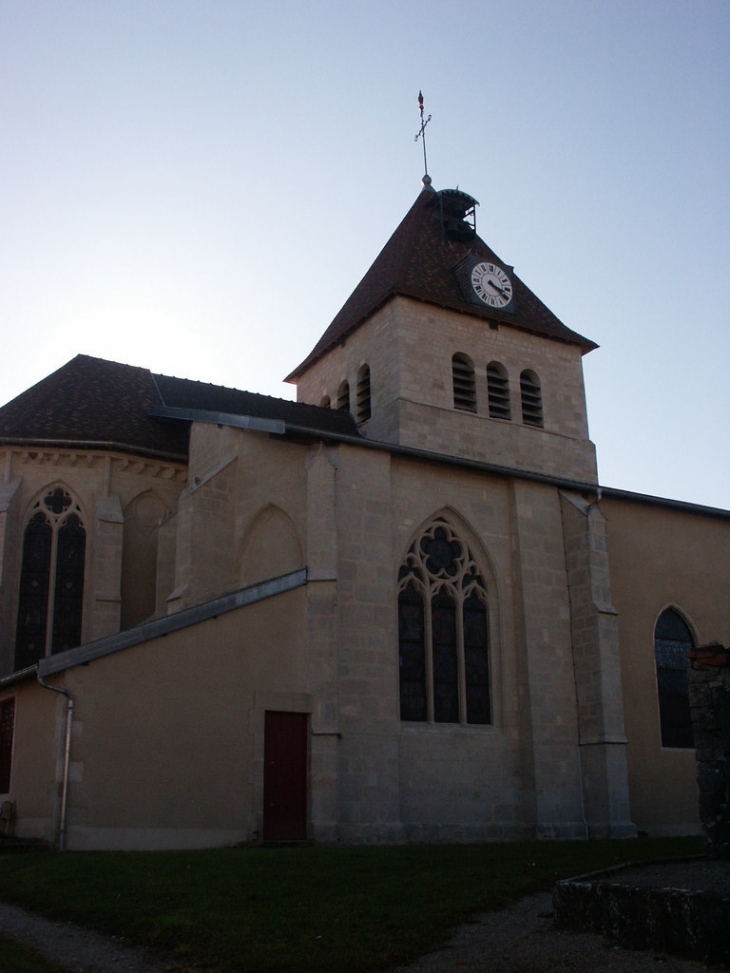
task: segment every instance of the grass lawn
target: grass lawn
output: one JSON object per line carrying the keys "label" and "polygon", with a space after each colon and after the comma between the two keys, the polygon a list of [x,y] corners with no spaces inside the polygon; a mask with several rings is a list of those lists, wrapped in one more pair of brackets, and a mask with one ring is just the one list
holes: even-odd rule
{"label": "grass lawn", "polygon": [[0,969],[11,973],[59,973],[59,967],[45,961],[38,953],[1,932],[0,933]]}
{"label": "grass lawn", "polygon": [[[171,952],[182,969],[255,973],[365,973],[403,962],[441,945],[455,925],[479,912],[499,908],[528,893],[551,888],[556,880],[629,860],[648,860],[701,853],[700,839],[665,839],[622,842],[546,842],[445,846],[246,848],[199,852],[153,853],[30,853],[0,856],[0,899],[51,917],[72,921]],[[16,969],[4,962],[0,951],[0,969]]]}

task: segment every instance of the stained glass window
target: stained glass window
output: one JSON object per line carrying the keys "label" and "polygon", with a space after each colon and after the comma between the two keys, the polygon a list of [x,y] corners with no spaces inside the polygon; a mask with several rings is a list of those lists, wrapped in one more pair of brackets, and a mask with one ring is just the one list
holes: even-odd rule
{"label": "stained glass window", "polygon": [[412,545],[400,570],[398,604],[401,720],[406,721],[489,724],[491,720],[486,587],[471,553],[444,519],[437,519]]}
{"label": "stained glass window", "polygon": [[81,640],[82,609],[86,545],[86,535],[79,506],[63,488],[57,486],[36,503],[24,533],[17,622],[15,668],[20,669],[33,665],[50,652],[57,652],[80,645]]}
{"label": "stained glass window", "polygon": [[689,703],[688,674],[689,663],[688,654],[694,646],[694,641],[688,626],[676,610],[667,608],[660,616],[655,627],[654,642],[662,746],[670,748],[690,748],[694,746]]}

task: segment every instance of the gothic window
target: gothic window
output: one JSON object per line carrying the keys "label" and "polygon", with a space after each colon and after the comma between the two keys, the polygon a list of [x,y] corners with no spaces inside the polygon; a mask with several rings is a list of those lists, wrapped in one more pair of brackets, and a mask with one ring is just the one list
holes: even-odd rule
{"label": "gothic window", "polygon": [[337,408],[339,411],[348,412],[350,411],[350,389],[349,384],[346,380],[341,383],[338,391]]}
{"label": "gothic window", "polygon": [[520,382],[523,423],[539,427],[544,426],[541,387],[539,378],[533,370],[526,370],[521,373]]}
{"label": "gothic window", "polygon": [[364,364],[359,370],[357,378],[357,422],[360,423],[367,421],[371,416],[371,395],[370,370],[368,365]]}
{"label": "gothic window", "polygon": [[662,747],[671,748],[692,748],[694,744],[690,715],[688,680],[689,661],[687,656],[694,646],[694,640],[687,624],[675,609],[666,609],[660,616],[655,627],[654,640]]}
{"label": "gothic window", "polygon": [[454,408],[464,411],[476,412],[476,388],[474,367],[470,358],[463,353],[453,354],[452,361],[453,394]]}
{"label": "gothic window", "polygon": [[331,406],[331,401],[329,395],[324,395],[320,402],[320,407],[329,409]]}
{"label": "gothic window", "polygon": [[80,645],[85,558],[86,536],[79,506],[62,487],[56,487],[35,504],[24,533],[16,639],[16,670],[35,664],[43,656]]}
{"label": "gothic window", "polygon": [[509,420],[511,416],[509,385],[507,371],[501,363],[492,360],[487,367],[488,399],[489,414],[490,418],[499,418]]}
{"label": "gothic window", "polygon": [[399,632],[400,712],[402,721],[491,724],[489,672],[487,598],[486,586],[471,553],[444,519],[438,519],[412,545],[399,572],[398,614]]}

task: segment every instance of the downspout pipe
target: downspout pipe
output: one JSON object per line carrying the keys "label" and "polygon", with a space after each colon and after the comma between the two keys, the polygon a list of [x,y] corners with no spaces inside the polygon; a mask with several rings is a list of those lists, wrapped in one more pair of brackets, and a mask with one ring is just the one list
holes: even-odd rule
{"label": "downspout pipe", "polygon": [[67,701],[66,712],[64,750],[60,818],[57,846],[59,851],[65,851],[67,823],[66,825],[68,796],[71,737],[74,711],[75,707],[74,698],[72,694],[68,689],[52,685],[45,682],[39,672],[36,679],[41,687],[65,696]]}

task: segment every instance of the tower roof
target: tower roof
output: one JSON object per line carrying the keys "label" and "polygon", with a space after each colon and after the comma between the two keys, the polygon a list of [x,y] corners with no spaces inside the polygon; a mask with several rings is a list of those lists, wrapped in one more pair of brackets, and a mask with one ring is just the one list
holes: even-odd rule
{"label": "tower roof", "polygon": [[463,218],[477,203],[471,196],[457,190],[435,191],[427,186],[419,195],[411,208],[365,275],[308,356],[285,380],[293,382],[331,348],[344,340],[389,300],[399,295],[446,308],[551,339],[579,346],[584,353],[598,347],[595,343],[565,326],[515,274],[511,274],[514,284],[514,312],[503,312],[487,307],[480,307],[467,300],[454,271],[468,256],[505,265],[495,252],[475,234],[472,225]]}

